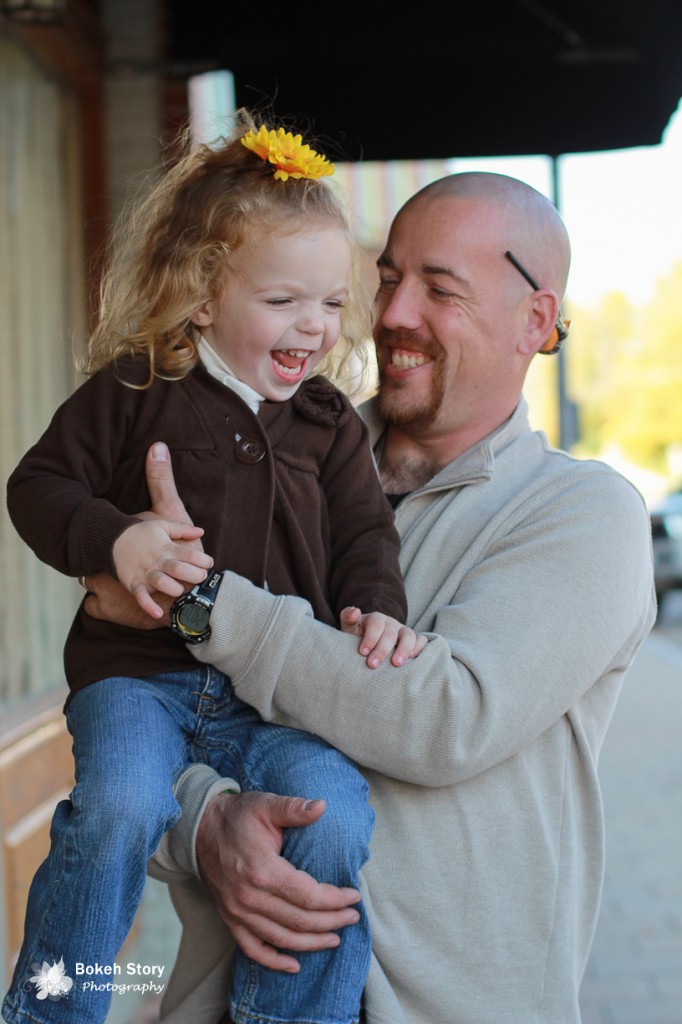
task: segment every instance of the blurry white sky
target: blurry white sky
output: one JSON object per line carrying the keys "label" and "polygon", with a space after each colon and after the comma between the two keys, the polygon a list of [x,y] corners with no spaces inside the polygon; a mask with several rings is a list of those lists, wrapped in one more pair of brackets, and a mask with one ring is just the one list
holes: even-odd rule
{"label": "blurry white sky", "polygon": [[[644,303],[650,298],[656,279],[667,275],[674,263],[682,260],[682,105],[669,124],[661,145],[593,154],[564,156],[560,160],[560,208],[572,240],[573,259],[568,291],[569,298],[580,305],[593,305],[607,291],[623,291],[634,304]],[[483,169],[514,175],[550,196],[550,172],[547,159],[540,157],[453,160],[452,170]]]}
{"label": "blurry white sky", "polygon": [[605,291],[623,290],[633,302],[642,303],[650,298],[656,279],[667,275],[674,263],[682,260],[682,108],[678,110],[667,129],[662,145],[608,153],[566,157],[563,162],[564,194],[563,212],[574,245],[574,261],[569,291],[577,303],[585,304],[592,301]]}

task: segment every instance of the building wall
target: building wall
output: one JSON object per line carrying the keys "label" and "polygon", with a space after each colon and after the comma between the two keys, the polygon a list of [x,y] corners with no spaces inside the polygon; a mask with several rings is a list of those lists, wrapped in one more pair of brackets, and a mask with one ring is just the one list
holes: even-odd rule
{"label": "building wall", "polygon": [[[74,362],[83,351],[95,305],[99,268],[109,226],[125,198],[160,161],[163,27],[161,0],[68,0],[68,18],[51,26],[25,26],[0,17],[0,307],[3,311],[0,344],[0,472],[3,484],[22,455],[39,436],[56,408],[80,381]],[[83,590],[44,565],[19,541],[2,502],[0,513],[0,648],[0,986],[4,992],[21,937],[25,899],[31,877],[49,847],[49,824],[56,802],[68,794],[73,782],[71,746],[61,710],[66,692],[62,663],[63,641]],[[157,886],[149,891],[146,908],[123,955],[165,965],[169,975],[178,931],[168,911],[165,888]],[[129,1021],[135,1012],[135,996],[117,998],[108,1019],[111,1024]]]}
{"label": "building wall", "polygon": [[[0,37],[0,307],[4,311],[0,340],[0,472],[4,482],[18,460],[45,428],[54,409],[64,400],[76,381],[72,348],[82,347],[85,325],[85,277],[80,207],[81,179],[78,156],[82,139],[74,91],[45,73],[26,50],[14,40]],[[0,634],[3,654],[0,660],[0,707],[6,709],[63,683],[61,656],[63,640],[75,607],[77,587],[38,562],[18,538],[3,504],[0,514],[0,574],[6,585],[0,589]]]}

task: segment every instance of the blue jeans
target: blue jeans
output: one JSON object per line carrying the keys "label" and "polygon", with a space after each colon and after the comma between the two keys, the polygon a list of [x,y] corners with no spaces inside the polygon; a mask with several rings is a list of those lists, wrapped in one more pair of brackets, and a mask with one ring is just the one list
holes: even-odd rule
{"label": "blue jeans", "polygon": [[[91,684],[75,695],[67,710],[67,723],[73,737],[77,782],[70,799],[58,804],[52,823],[50,854],[36,874],[29,893],[24,940],[10,991],[3,1005],[3,1017],[13,1024],[103,1024],[112,996],[107,984],[127,981],[125,977],[77,974],[77,965],[112,966],[130,928],[142,894],[147,862],[164,832],[176,822],[181,812],[172,792],[172,782],[187,764],[199,761],[238,781],[243,789],[325,799],[328,808],[319,821],[307,827],[285,830],[283,855],[322,882],[357,887],[360,867],[367,859],[374,814],[367,802],[368,785],[350,761],[322,740],[307,733],[264,723],[254,710],[234,696],[229,678],[209,666],[190,671],[139,679],[114,678]],[[334,950],[296,954],[302,969],[294,976],[260,967],[237,950],[234,961],[231,1015],[238,1024],[251,1024],[254,1020],[279,1024],[350,1024],[357,1021],[361,995],[369,966],[370,938],[365,911],[360,905],[361,921],[341,931],[341,945]],[[61,960],[74,985],[66,994],[40,999],[33,966]]]}

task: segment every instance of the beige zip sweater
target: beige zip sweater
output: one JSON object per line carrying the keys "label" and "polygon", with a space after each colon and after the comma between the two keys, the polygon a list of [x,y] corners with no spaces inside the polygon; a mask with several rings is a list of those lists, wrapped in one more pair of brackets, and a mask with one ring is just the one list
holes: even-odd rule
{"label": "beige zip sweater", "polygon": [[[578,1024],[578,991],[596,924],[604,859],[603,819],[596,763],[625,672],[655,617],[648,519],[641,497],[625,480],[601,463],[580,461],[550,448],[544,435],[529,430],[524,402],[509,421],[402,502],[396,514],[412,626],[434,635],[421,657],[402,668],[367,669],[353,639],[314,621],[304,600],[267,594],[241,578],[227,573],[212,618],[213,636],[194,653],[231,675],[237,692],[266,719],[316,732],[356,760],[369,778],[377,817],[371,860],[364,871],[364,892],[372,927],[374,956],[366,993],[369,1024]],[[178,965],[167,1003],[172,1024],[215,1024],[225,973],[214,940],[209,958],[192,959],[198,944],[206,952],[208,906],[186,891],[180,895],[188,953]],[[187,812],[171,840],[177,861],[192,869],[191,837],[197,818]],[[188,803],[199,806],[214,777],[198,773],[184,780]],[[382,428],[371,408],[367,414],[375,440]]]}

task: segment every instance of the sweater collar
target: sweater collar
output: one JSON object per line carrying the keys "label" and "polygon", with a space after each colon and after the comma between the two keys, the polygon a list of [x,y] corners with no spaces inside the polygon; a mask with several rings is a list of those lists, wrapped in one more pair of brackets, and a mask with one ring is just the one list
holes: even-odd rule
{"label": "sweater collar", "polygon": [[[424,492],[489,479],[493,476],[496,456],[518,437],[529,429],[527,403],[522,397],[512,416],[485,438],[443,467],[420,491]],[[385,422],[379,414],[375,398],[361,405],[359,410],[368,428],[372,447],[376,446],[386,427]]]}

